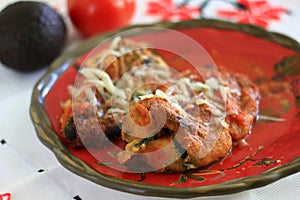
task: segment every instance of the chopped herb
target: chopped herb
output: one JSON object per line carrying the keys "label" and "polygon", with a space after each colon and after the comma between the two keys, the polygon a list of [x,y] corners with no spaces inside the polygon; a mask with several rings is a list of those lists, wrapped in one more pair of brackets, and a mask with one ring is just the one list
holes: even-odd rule
{"label": "chopped herb", "polygon": [[295,101],[297,107],[300,108],[300,96],[296,96]]}
{"label": "chopped herb", "polygon": [[262,158],[264,159],[260,159],[260,161],[255,163],[254,165],[260,166],[264,166],[262,165],[267,166],[268,166],[272,164],[277,163],[277,160],[266,158]]}
{"label": "chopped herb", "polygon": [[206,178],[202,177],[202,176],[191,174],[187,174],[188,177],[194,179],[201,181],[206,181]]}
{"label": "chopped herb", "polygon": [[229,170],[237,168],[241,166],[242,166],[243,162],[244,164],[245,162],[251,160],[249,161],[253,161],[252,157],[254,156],[261,151],[264,147],[265,146],[259,146],[256,152],[253,153],[248,156],[247,156],[238,163],[236,164],[231,167],[227,168],[221,171],[228,170]]}
{"label": "chopped herb", "polygon": [[276,71],[278,75],[289,76],[291,76],[296,75],[300,73],[300,54],[296,54],[285,58],[275,65],[275,71]]}
{"label": "chopped herb", "polygon": [[145,173],[141,173],[140,176],[140,180],[139,178],[138,182],[141,182],[146,179],[146,174]]}
{"label": "chopped herb", "polygon": [[143,144],[147,144],[152,141],[157,139],[157,137],[159,136],[155,135],[154,136],[146,138],[144,138],[139,141],[133,146],[138,147],[139,147]]}
{"label": "chopped herb", "polygon": [[188,180],[188,176],[185,174],[181,174],[178,181],[175,182],[170,185],[175,185],[187,182]]}
{"label": "chopped herb", "polygon": [[288,99],[282,99],[279,101],[280,105],[280,109],[282,113],[287,113],[285,112],[289,111],[290,107],[290,103]]}

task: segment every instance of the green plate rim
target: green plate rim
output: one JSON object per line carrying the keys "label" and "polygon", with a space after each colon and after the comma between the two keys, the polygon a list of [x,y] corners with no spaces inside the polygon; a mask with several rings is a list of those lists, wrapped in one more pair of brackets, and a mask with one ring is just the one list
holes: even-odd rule
{"label": "green plate rim", "polygon": [[221,195],[230,194],[264,186],[285,177],[300,171],[300,156],[288,163],[268,170],[256,176],[250,176],[220,183],[212,185],[183,188],[179,188],[167,186],[162,186],[121,179],[98,173],[86,163],[75,156],[66,148],[53,130],[44,106],[44,101],[46,96],[53,85],[58,78],[68,67],[73,60],[84,53],[92,49],[100,42],[107,38],[120,32],[135,28],[152,27],[158,27],[174,29],[186,28],[207,27],[231,30],[242,32],[271,41],[296,51],[300,53],[300,44],[290,37],[277,33],[268,31],[257,26],[245,24],[239,24],[225,21],[210,19],[201,19],[199,20],[191,20],[174,23],[170,22],[161,22],[153,24],[146,24],[129,26],[110,33],[99,35],[82,42],[78,47],[71,51],[60,56],[49,66],[48,70],[40,79],[36,84],[33,90],[31,99],[30,112],[31,119],[38,137],[40,141],[54,153],[58,161],[67,169],[76,174],[97,184],[120,191],[147,196],[186,198],[216,195]]}

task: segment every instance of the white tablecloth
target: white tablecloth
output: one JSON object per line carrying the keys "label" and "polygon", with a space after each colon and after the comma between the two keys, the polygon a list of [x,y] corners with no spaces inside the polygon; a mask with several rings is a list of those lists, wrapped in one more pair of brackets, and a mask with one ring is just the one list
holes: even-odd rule
{"label": "white tablecloth", "polygon": [[[0,163],[0,194],[10,193],[13,200],[36,199],[50,200],[57,199],[65,200],[76,199],[90,200],[97,199],[133,200],[140,199],[162,199],[154,197],[144,197],[121,192],[113,190],[97,185],[70,172],[61,166],[57,161],[52,152],[47,149],[38,139],[36,135],[30,119],[29,112],[31,93],[34,85],[38,80],[47,70],[45,69],[32,73],[24,74],[13,71],[0,64]],[[263,187],[234,194],[212,197],[203,197],[198,199],[274,199],[290,199],[300,199],[300,172]],[[287,8],[288,12],[280,15],[280,20],[274,21],[268,21],[267,29],[285,34],[300,42],[300,0],[294,0],[285,1],[281,0],[269,0],[268,3],[275,6],[279,5]],[[80,38],[76,32],[72,27],[66,13],[65,0],[47,0],[49,4],[56,7],[61,12],[69,26],[69,39],[65,51],[71,49],[80,42]],[[138,5],[135,16],[133,20],[133,24],[154,22],[160,20],[159,15],[145,15],[146,4],[151,0],[137,0]],[[232,9],[223,1],[211,1],[209,6],[205,12],[206,17],[220,17],[211,12],[216,7],[222,5],[223,8]],[[0,9],[14,1],[10,0],[0,0]],[[192,5],[203,1],[189,1]],[[170,1],[160,1],[163,2],[172,2]]]}

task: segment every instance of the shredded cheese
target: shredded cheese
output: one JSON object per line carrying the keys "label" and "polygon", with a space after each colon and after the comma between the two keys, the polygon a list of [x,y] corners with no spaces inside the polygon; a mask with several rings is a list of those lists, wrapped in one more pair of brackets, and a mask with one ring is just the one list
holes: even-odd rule
{"label": "shredded cheese", "polygon": [[[133,63],[130,64],[133,66],[125,66],[126,64],[123,57],[121,60],[123,53],[130,53],[130,51],[137,47],[132,45],[127,46],[121,45],[122,38],[118,36],[112,42],[111,46],[105,51],[101,52],[96,63],[97,63],[98,68],[81,68],[79,73],[86,77],[85,85],[78,89],[76,95],[80,95],[84,91],[92,105],[96,106],[97,100],[93,92],[90,87],[94,86],[101,95],[105,102],[111,101],[115,105],[107,110],[107,114],[122,113],[126,113],[127,111],[128,104],[131,100],[138,101],[153,97],[165,99],[173,106],[184,116],[192,118],[194,117],[185,110],[189,109],[193,109],[204,104],[209,106],[213,115],[217,117],[223,116],[225,108],[215,100],[211,98],[216,90],[219,90],[223,101],[226,101],[226,95],[230,92],[229,89],[219,82],[216,78],[212,77],[203,82],[193,80],[192,77],[185,77],[175,80],[169,72],[167,64],[159,57],[152,55],[143,55],[141,52],[134,56],[141,56]],[[120,69],[129,68],[131,71],[126,72],[121,79],[114,82],[108,73],[104,71],[104,65],[106,60],[111,58],[107,56],[113,56],[117,59],[119,56],[121,65]],[[168,89],[164,91],[157,89],[153,91],[150,89],[135,89],[146,84],[149,82],[159,83],[163,85],[167,85]],[[139,60],[150,60],[150,63],[134,66],[141,61]],[[224,127],[228,126],[223,118],[218,122]]]}

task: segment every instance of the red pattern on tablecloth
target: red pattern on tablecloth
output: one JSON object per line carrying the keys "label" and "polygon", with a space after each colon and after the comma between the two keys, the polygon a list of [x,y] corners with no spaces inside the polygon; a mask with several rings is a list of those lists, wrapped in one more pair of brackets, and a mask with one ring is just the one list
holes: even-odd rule
{"label": "red pattern on tablecloth", "polygon": [[280,20],[282,14],[287,13],[287,9],[281,6],[275,6],[271,5],[268,1],[264,0],[255,0],[257,1],[249,0],[238,0],[237,2],[240,6],[235,10],[225,10],[221,9],[217,10],[217,15],[222,18],[229,19],[233,20],[237,22],[242,23],[254,24],[263,27],[267,27],[271,21],[278,20]]}
{"label": "red pattern on tablecloth", "polygon": [[203,17],[208,18],[217,18],[225,20],[231,20],[235,22],[251,24],[257,25],[262,27],[267,28],[272,21],[280,21],[283,14],[288,14],[288,10],[282,6],[277,6],[273,5],[266,0],[238,0],[234,1],[228,0],[223,0],[223,2],[233,6],[235,8],[229,8],[225,9],[221,7],[213,8],[215,12],[209,12],[212,14],[209,16],[204,16],[200,14],[208,13],[204,11],[210,7],[212,2],[217,0],[204,0],[200,1],[192,0],[184,0],[180,1],[168,0],[164,0],[160,1],[156,0],[150,0],[147,5],[147,7],[145,15],[160,17],[158,18],[163,21],[176,20],[185,20],[195,18],[199,18]]}
{"label": "red pattern on tablecloth", "polygon": [[11,194],[10,193],[6,193],[4,194],[0,194],[0,200],[10,200],[11,198]]}
{"label": "red pattern on tablecloth", "polygon": [[176,5],[174,1],[172,0],[162,0],[160,1],[152,1],[148,2],[147,7],[147,14],[153,16],[158,16],[162,21],[175,20],[184,20],[193,19],[195,16],[200,14],[200,8],[196,6],[184,5],[185,4],[180,5]]}

